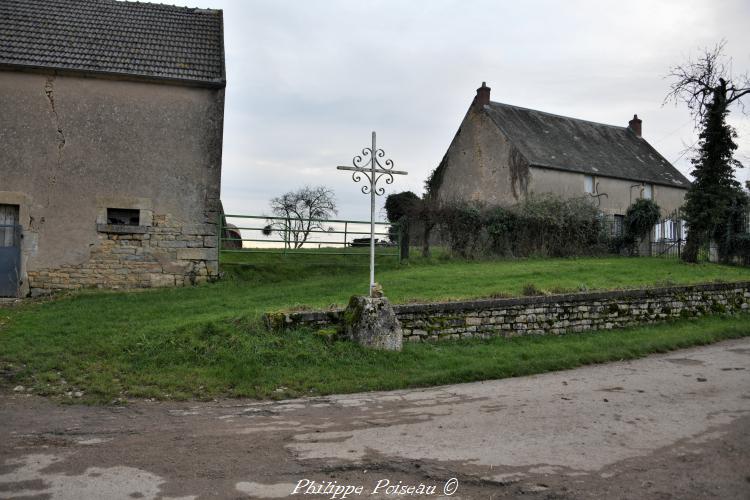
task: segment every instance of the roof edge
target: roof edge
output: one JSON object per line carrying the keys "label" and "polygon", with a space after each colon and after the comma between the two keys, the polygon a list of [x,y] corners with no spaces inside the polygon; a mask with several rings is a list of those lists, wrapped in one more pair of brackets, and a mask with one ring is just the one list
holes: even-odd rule
{"label": "roof edge", "polygon": [[109,80],[131,81],[177,85],[193,87],[212,88],[220,89],[226,87],[226,78],[224,72],[224,61],[222,52],[222,70],[223,78],[220,80],[205,80],[181,78],[167,77],[130,72],[106,71],[71,68],[63,66],[47,65],[31,65],[0,62],[0,70],[7,70],[19,72],[38,73],[52,73],[63,76],[72,76],[94,78]]}
{"label": "roof edge", "polygon": [[105,0],[110,3],[121,4],[145,4],[151,7],[157,7],[175,11],[190,11],[209,14],[215,14],[222,11],[222,9],[205,8],[199,7],[181,6],[148,0]]}
{"label": "roof edge", "polygon": [[223,10],[219,8],[216,12],[220,18],[220,25],[221,47],[221,72],[222,80],[225,87],[226,85],[226,65],[225,32]]}

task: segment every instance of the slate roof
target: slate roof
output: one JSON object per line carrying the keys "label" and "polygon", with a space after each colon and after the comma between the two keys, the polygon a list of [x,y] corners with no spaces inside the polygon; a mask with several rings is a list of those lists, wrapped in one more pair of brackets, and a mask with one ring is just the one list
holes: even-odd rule
{"label": "slate roof", "polygon": [[536,166],[657,184],[688,188],[691,183],[646,141],[628,128],[592,122],[494,102],[490,102],[484,109],[496,125],[532,166]]}
{"label": "slate roof", "polygon": [[0,65],[24,68],[41,68],[162,79],[222,87],[225,83],[222,11],[180,7],[158,4],[109,0],[0,0]]}

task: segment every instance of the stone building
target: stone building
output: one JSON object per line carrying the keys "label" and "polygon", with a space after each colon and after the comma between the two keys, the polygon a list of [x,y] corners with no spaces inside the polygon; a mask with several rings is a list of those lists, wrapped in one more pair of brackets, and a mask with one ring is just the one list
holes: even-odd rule
{"label": "stone building", "polygon": [[205,281],[218,275],[217,226],[219,214],[225,79],[222,11],[109,0],[3,0],[0,4],[0,215],[0,296],[21,296],[54,290],[87,287],[127,288],[173,286]]}
{"label": "stone building", "polygon": [[588,197],[605,213],[621,217],[632,203],[641,197],[654,199],[666,217],[682,205],[689,181],[641,136],[642,121],[635,116],[626,127],[601,124],[490,101],[490,88],[483,83],[476,95],[442,161],[431,180],[430,190],[439,202],[475,200],[500,205],[514,204],[533,194],[551,193],[565,198]]}

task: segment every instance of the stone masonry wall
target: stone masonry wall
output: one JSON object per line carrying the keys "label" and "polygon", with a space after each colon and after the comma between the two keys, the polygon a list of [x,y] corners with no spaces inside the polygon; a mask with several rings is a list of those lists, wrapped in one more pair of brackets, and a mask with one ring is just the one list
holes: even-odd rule
{"label": "stone masonry wall", "polygon": [[218,276],[218,250],[215,224],[181,225],[168,215],[153,215],[153,225],[137,227],[98,225],[97,242],[92,248],[90,258],[82,264],[30,271],[28,277],[32,295],[42,294],[53,290],[95,287],[118,288],[134,288],[190,285],[207,281]]}
{"label": "stone masonry wall", "polygon": [[[509,337],[525,335],[542,335],[619,328],[680,318],[687,318],[705,315],[747,311],[750,306],[750,282],[727,284],[714,284],[633,290],[515,298],[509,299],[493,299],[440,303],[398,305],[394,307],[404,333],[404,339],[413,342],[451,340],[470,338]],[[267,325],[272,328],[285,328],[305,326],[319,329],[338,325],[341,321],[341,310],[266,315]]]}
{"label": "stone masonry wall", "polygon": [[[18,205],[22,234],[17,296],[84,287],[123,288],[173,286],[207,280],[218,275],[218,258],[215,239],[220,206],[224,97],[224,87],[203,87],[133,79],[97,78],[66,73],[13,71],[3,68],[0,77],[0,204]],[[134,217],[109,218],[109,210],[139,211],[138,226],[108,225],[111,220],[134,221]]]}

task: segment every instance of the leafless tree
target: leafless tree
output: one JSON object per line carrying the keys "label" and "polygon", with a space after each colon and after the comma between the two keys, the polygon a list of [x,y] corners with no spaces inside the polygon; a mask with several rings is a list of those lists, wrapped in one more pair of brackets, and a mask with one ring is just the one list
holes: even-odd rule
{"label": "leafless tree", "polygon": [[673,79],[669,92],[665,98],[664,103],[673,102],[684,102],[690,111],[698,126],[708,112],[710,108],[716,104],[723,104],[724,110],[734,103],[739,105],[744,113],[744,106],[740,98],[750,93],[750,78],[746,72],[734,78],[731,72],[731,60],[722,56],[726,42],[722,41],[712,49],[706,48],[697,60],[689,59],[687,63],[672,67],[667,77]]}
{"label": "leafless tree", "polygon": [[324,186],[311,187],[305,186],[295,191],[291,191],[272,199],[270,203],[272,212],[278,219],[269,219],[270,223],[263,232],[269,234],[274,231],[281,235],[289,248],[300,248],[306,243],[311,232],[320,229],[324,229],[324,222],[334,215],[338,213],[333,191]]}

